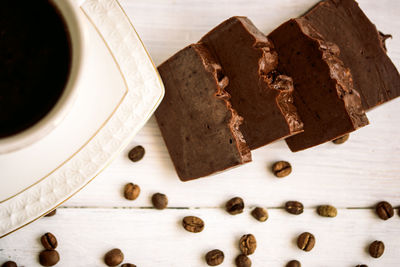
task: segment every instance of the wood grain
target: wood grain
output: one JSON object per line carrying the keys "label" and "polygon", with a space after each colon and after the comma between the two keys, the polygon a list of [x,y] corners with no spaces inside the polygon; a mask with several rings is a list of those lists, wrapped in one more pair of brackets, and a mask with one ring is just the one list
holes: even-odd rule
{"label": "wood grain", "polygon": [[[395,206],[400,206],[400,98],[367,113],[371,124],[352,134],[349,141],[343,145],[325,144],[299,153],[291,153],[283,141],[253,151],[253,163],[206,178],[184,183],[178,179],[154,118],[152,118],[120,156],[98,177],[87,187],[60,208],[56,216],[42,219],[11,235],[0,240],[0,264],[7,259],[14,259],[21,266],[39,266],[36,259],[41,248],[38,237],[46,231],[51,231],[58,237],[61,262],[56,266],[103,266],[102,257],[110,248],[119,247],[125,252],[126,261],[142,266],[205,266],[203,256],[209,249],[220,248],[225,252],[226,258],[223,266],[233,266],[233,259],[238,254],[237,241],[241,235],[250,232],[256,235],[259,244],[256,252],[251,258],[255,266],[284,266],[287,261],[297,257],[304,266],[352,266],[363,263],[373,266],[397,266],[400,259],[400,219],[398,215],[388,221],[380,221],[371,209],[378,201],[387,200]],[[211,28],[232,15],[246,15],[262,30],[267,33],[290,17],[298,16],[318,1],[312,0],[124,0],[120,2],[132,20],[157,65],[185,46],[196,41]],[[400,67],[400,1],[390,0],[359,0],[360,6],[382,31],[394,35],[387,43],[389,54],[396,65]],[[192,234],[184,231],[180,225],[181,218],[187,215],[197,215],[204,219],[207,228],[200,234]],[[294,240],[301,231],[309,231],[315,234],[317,241],[315,249],[308,254],[296,248]],[[226,201],[233,196],[243,196],[247,207],[245,213],[234,217],[226,214],[222,208]],[[276,179],[269,170],[275,160],[287,160],[293,164],[293,172],[288,178]],[[381,259],[372,259],[366,252],[367,244],[376,239],[385,241],[386,250]],[[306,206],[306,212],[298,217],[290,215],[280,208],[289,200],[301,200]],[[169,209],[161,211],[151,209],[151,195],[156,192],[163,192],[169,196]],[[338,217],[333,219],[322,218],[315,214],[315,207],[321,204],[331,204],[340,208]],[[123,186],[129,182],[140,184],[142,192],[136,202],[123,199]],[[258,223],[249,214],[250,208],[257,205],[268,207],[270,216],[266,223]],[[139,144],[145,147],[146,155],[142,161],[135,163],[130,162],[127,157],[129,149]]]}
{"label": "wood grain", "polygon": [[[57,249],[61,256],[60,267],[83,266],[104,266],[102,258],[107,251],[115,247],[120,248],[125,255],[125,262],[131,262],[141,267],[150,266],[191,267],[206,266],[203,256],[206,252],[215,248],[223,250],[225,254],[225,261],[221,266],[233,266],[234,258],[239,254],[238,241],[243,234],[253,233],[257,240],[257,248],[254,254],[250,256],[254,266],[284,266],[287,261],[294,259],[301,261],[302,266],[351,267],[363,263],[372,266],[398,266],[400,223],[398,215],[387,221],[382,221],[370,210],[356,210],[340,209],[336,218],[320,218],[312,208],[299,215],[292,215],[282,210],[269,209],[269,219],[264,223],[260,223],[250,216],[248,208],[243,214],[233,216],[220,209],[171,209],[162,211],[146,209],[69,209],[59,209],[56,216],[42,219],[11,235],[6,237],[0,241],[0,263],[11,258],[23,266],[38,266],[37,257],[42,248],[39,240],[41,235],[48,231],[52,232],[58,239],[59,245]],[[186,232],[181,225],[181,219],[188,214],[201,217],[205,222],[205,230],[197,234]],[[298,235],[307,230],[316,236],[316,244],[313,250],[307,253],[298,249],[295,242]],[[365,251],[369,244],[376,239],[384,242],[386,247],[385,252],[380,259],[374,259]]]}
{"label": "wood grain", "polygon": [[[237,15],[249,17],[261,31],[268,33],[288,19],[301,15],[314,5],[319,0],[210,0],[148,0],[144,1],[136,0],[120,0],[127,13],[133,22],[137,30],[157,65],[161,63],[183,47],[197,41],[212,28],[229,17]],[[382,32],[393,34],[393,39],[387,42],[389,54],[396,64],[400,66],[400,20],[398,19],[400,7],[400,1],[392,0],[359,0],[360,7]]]}
{"label": "wood grain", "polygon": [[[354,132],[346,144],[338,145],[328,143],[302,152],[292,153],[283,141],[278,142],[254,151],[252,163],[206,178],[184,183],[178,179],[154,118],[143,128],[132,143],[112,165],[80,193],[65,205],[77,207],[84,205],[92,206],[115,207],[124,206],[147,207],[151,205],[150,195],[158,191],[166,193],[170,199],[170,205],[174,207],[219,207],[229,198],[236,195],[242,196],[246,202],[252,205],[258,204],[270,207],[281,207],[285,201],[293,199],[301,201],[308,207],[313,207],[322,203],[330,203],[340,207],[372,207],[383,198],[395,205],[400,205],[400,140],[397,136],[399,133],[400,117],[396,115],[400,113],[400,101],[396,100],[369,113],[371,125]],[[291,175],[282,179],[275,178],[269,168],[276,160],[286,160],[292,163],[293,171]],[[138,183],[142,188],[142,197],[133,203],[123,199],[121,190],[126,182]],[[137,163],[131,163],[126,156],[130,148],[138,144],[143,145],[147,151],[143,160]]]}

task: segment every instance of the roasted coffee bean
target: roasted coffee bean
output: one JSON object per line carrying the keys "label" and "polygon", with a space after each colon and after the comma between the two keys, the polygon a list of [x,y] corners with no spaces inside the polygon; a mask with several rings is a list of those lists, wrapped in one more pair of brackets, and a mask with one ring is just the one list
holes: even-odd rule
{"label": "roasted coffee bean", "polygon": [[297,215],[302,214],[304,209],[304,207],[302,203],[297,201],[288,201],[287,203],[286,201],[285,207],[286,211],[292,214]]}
{"label": "roasted coffee bean", "polygon": [[307,252],[312,250],[315,244],[315,239],[314,235],[308,232],[304,232],[299,236],[297,240],[297,244],[300,249],[305,251]]}
{"label": "roasted coffee bean", "polygon": [[145,153],[145,148],[139,145],[130,150],[128,155],[129,159],[133,162],[136,162],[140,160],[144,157]]}
{"label": "roasted coffee bean", "polygon": [[205,225],[203,220],[200,218],[193,216],[187,216],[183,218],[182,223],[183,227],[188,231],[193,233],[197,233],[202,231],[203,230]]}
{"label": "roasted coffee bean", "polygon": [[120,249],[116,248],[114,248],[105,254],[104,259],[106,265],[111,266],[116,266],[120,264],[121,264],[124,259],[124,255]]}
{"label": "roasted coffee bean", "polygon": [[265,222],[268,218],[268,213],[266,209],[260,207],[256,207],[251,213],[252,216],[256,219],[261,222]]}
{"label": "roasted coffee bean", "polygon": [[161,210],[166,208],[168,204],[168,199],[166,195],[161,193],[155,193],[152,197],[152,202],[154,207],[157,209]]}
{"label": "roasted coffee bean", "polygon": [[394,210],[391,204],[385,201],[381,201],[383,202],[379,202],[376,207],[376,212],[379,217],[384,220],[386,220],[394,216]]}
{"label": "roasted coffee bean", "polygon": [[13,261],[9,261],[5,262],[2,266],[3,267],[17,267],[17,264]]}
{"label": "roasted coffee bean", "polygon": [[121,267],[136,267],[136,265],[134,264],[128,263],[124,263],[126,264],[122,264]]}
{"label": "roasted coffee bean", "polygon": [[215,249],[210,251],[205,255],[205,259],[208,265],[211,266],[216,266],[222,264],[222,263],[224,260],[224,254],[221,250]]}
{"label": "roasted coffee bean", "polygon": [[286,267],[301,267],[301,263],[299,261],[295,260],[291,260],[291,261],[287,263]]}
{"label": "roasted coffee bean", "polygon": [[133,200],[137,199],[141,191],[139,186],[135,184],[131,183],[129,183],[125,185],[124,190],[124,197],[129,200]]}
{"label": "roasted coffee bean", "polygon": [[48,232],[49,233],[45,233],[41,238],[41,242],[43,246],[46,250],[53,250],[57,248],[58,243],[56,238],[53,234]]}
{"label": "roasted coffee bean", "polygon": [[372,257],[377,258],[381,257],[383,255],[385,247],[383,242],[381,241],[375,241],[371,243],[369,247],[369,252]]}
{"label": "roasted coffee bean", "polygon": [[39,255],[39,261],[42,266],[53,266],[57,264],[59,262],[60,258],[59,253],[55,250],[43,250]]}
{"label": "roasted coffee bean", "polygon": [[251,234],[246,234],[248,235],[243,235],[240,239],[239,244],[239,248],[243,255],[250,255],[254,253],[256,249],[257,245],[256,238]]}
{"label": "roasted coffee bean", "polygon": [[252,266],[252,262],[250,258],[248,256],[241,254],[237,256],[235,260],[235,263],[237,267],[250,267]]}
{"label": "roasted coffee bean", "polygon": [[342,144],[346,142],[349,138],[349,134],[346,134],[332,141],[334,144]]}
{"label": "roasted coffee bean", "polygon": [[56,209],[53,210],[49,212],[49,213],[44,216],[46,217],[50,217],[55,215],[56,213]]}
{"label": "roasted coffee bean", "polygon": [[328,205],[322,205],[317,208],[317,212],[320,216],[327,217],[336,217],[337,215],[337,210],[334,206]]}
{"label": "roasted coffee bean", "polygon": [[278,161],[273,164],[272,169],[273,172],[276,177],[281,178],[288,176],[292,171],[292,168],[290,163],[286,161]]}
{"label": "roasted coffee bean", "polygon": [[367,265],[361,264],[362,265],[358,265],[355,267],[369,267]]}
{"label": "roasted coffee bean", "polygon": [[244,208],[244,203],[242,198],[238,197],[235,197],[231,199],[226,203],[226,211],[232,215],[234,215],[242,213]]}
{"label": "roasted coffee bean", "polygon": [[236,257],[235,262],[237,267],[251,267],[252,263],[250,259],[250,258],[245,255],[241,254]]}

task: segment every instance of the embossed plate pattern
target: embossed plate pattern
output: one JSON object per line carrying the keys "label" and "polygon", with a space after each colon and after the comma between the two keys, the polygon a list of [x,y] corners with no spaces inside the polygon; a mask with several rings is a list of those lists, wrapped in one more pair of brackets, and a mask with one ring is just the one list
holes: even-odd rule
{"label": "embossed plate pattern", "polygon": [[[103,125],[80,149],[53,171],[35,184],[27,186],[24,190],[0,203],[0,237],[18,229],[39,218],[65,201],[87,184],[108,165],[111,161],[129,142],[150,117],[160,102],[164,93],[164,89],[155,67],[135,30],[117,0],[86,0],[81,2],[81,10],[101,37],[111,54],[120,72],[127,89],[121,101]],[[0,184],[13,182],[3,176]]]}

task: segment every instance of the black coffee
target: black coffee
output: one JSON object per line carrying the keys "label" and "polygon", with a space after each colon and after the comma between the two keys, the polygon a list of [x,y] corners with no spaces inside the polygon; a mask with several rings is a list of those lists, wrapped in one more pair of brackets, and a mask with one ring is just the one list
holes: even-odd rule
{"label": "black coffee", "polygon": [[2,0],[0,11],[0,137],[6,137],[22,131],[33,125],[45,116],[54,106],[64,90],[69,75],[71,62],[71,51],[69,34],[62,18],[55,7],[47,0],[22,1],[10,0]]}

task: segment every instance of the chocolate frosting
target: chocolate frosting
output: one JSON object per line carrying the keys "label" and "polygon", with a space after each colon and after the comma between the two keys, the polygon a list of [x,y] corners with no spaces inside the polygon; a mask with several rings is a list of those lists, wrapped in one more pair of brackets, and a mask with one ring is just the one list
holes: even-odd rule
{"label": "chocolate frosting", "polygon": [[328,0],[320,2],[316,5],[302,17],[308,21],[323,37],[327,41],[333,42],[338,45],[341,51],[339,57],[350,70],[353,78],[354,87],[360,94],[364,109],[368,110],[383,103],[400,96],[400,76],[394,65],[386,53],[386,49],[385,40],[392,36],[383,34],[376,29],[376,27],[361,10],[356,1],[352,0]]}
{"label": "chocolate frosting", "polygon": [[343,100],[347,111],[355,127],[357,128],[362,126],[368,124],[368,120],[363,109],[361,101],[360,94],[354,89],[352,76],[350,70],[344,66],[344,64],[339,57],[340,53],[339,47],[334,43],[323,40],[323,37],[313,28],[309,22],[301,18],[296,20],[301,26],[304,33],[314,38],[314,39],[319,45],[319,49],[322,53],[322,59],[328,64],[331,78],[336,80],[336,90],[339,98]]}
{"label": "chocolate frosting", "polygon": [[265,76],[267,82],[271,88],[275,90],[279,93],[276,98],[276,102],[278,106],[285,118],[289,126],[289,129],[293,132],[297,132],[299,133],[303,131],[303,123],[300,118],[295,107],[293,97],[293,90],[294,90],[292,78],[288,76],[279,74],[278,71],[274,70],[269,73],[269,74]]}
{"label": "chocolate frosting", "polygon": [[278,70],[288,74],[293,78],[294,86],[294,103],[300,116],[304,123],[304,132],[286,139],[287,143],[292,151],[299,151],[332,140],[367,124],[368,120],[363,110],[359,94],[354,88],[350,71],[339,58],[340,50],[336,44],[327,41],[304,19],[293,19],[281,25],[269,35],[279,55],[279,63]]}
{"label": "chocolate frosting", "polygon": [[186,181],[205,176],[224,170],[231,167],[251,161],[251,153],[239,129],[243,120],[232,107],[229,100],[231,96],[224,90],[229,83],[228,77],[224,74],[220,65],[204,46],[200,44],[194,44],[180,51],[158,67],[165,86],[165,96],[155,114],[165,142],[178,175],[182,181]]}
{"label": "chocolate frosting", "polygon": [[386,40],[390,38],[391,40],[392,36],[393,35],[387,34],[385,34],[380,31],[379,32],[379,38],[383,48],[385,52],[387,52],[386,41]]}
{"label": "chocolate frosting", "polygon": [[303,125],[294,105],[292,96],[293,86],[291,78],[277,71],[278,55],[269,39],[252,24],[250,20],[244,17],[232,17],[219,25],[203,37],[200,42],[206,45],[221,65],[226,75],[230,78],[230,82],[226,89],[228,93],[232,96],[231,101],[232,105],[245,120],[240,128],[250,148],[255,149],[279,139],[301,132]]}

